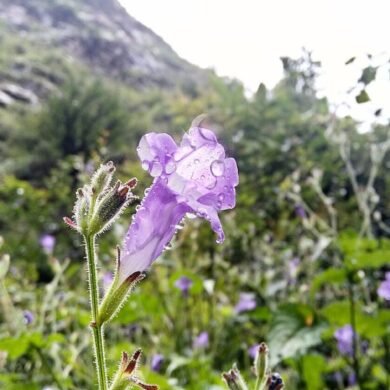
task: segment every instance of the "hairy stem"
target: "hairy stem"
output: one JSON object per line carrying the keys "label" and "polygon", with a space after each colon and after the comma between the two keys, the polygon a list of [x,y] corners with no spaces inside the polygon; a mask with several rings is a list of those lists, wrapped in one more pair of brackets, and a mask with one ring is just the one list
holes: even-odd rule
{"label": "hairy stem", "polygon": [[95,244],[95,235],[85,235],[84,238],[86,247],[88,266],[89,285],[92,321],[91,325],[93,336],[95,355],[95,361],[97,374],[98,378],[99,390],[107,390],[108,386],[104,348],[104,333],[103,326],[97,322],[99,305],[99,294],[96,265]]}

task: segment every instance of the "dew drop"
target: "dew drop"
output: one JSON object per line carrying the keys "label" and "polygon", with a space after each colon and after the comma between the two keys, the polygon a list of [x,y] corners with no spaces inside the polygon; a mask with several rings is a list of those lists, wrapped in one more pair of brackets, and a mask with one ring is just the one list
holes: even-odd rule
{"label": "dew drop", "polygon": [[162,166],[158,161],[154,161],[151,168],[150,172],[151,176],[156,177],[161,175],[162,171]]}
{"label": "dew drop", "polygon": [[176,169],[176,165],[174,161],[170,161],[166,164],[165,169],[166,174],[172,174]]}
{"label": "dew drop", "polygon": [[222,176],[225,170],[225,166],[223,161],[220,160],[216,160],[212,162],[211,166],[211,170],[212,174],[216,177],[218,177]]}
{"label": "dew drop", "polygon": [[141,209],[141,205],[137,205],[135,208],[135,211],[139,211]]}
{"label": "dew drop", "polygon": [[199,164],[200,160],[199,159],[195,159],[194,162],[194,164]]}
{"label": "dew drop", "polygon": [[218,196],[218,200],[219,202],[223,202],[223,201],[225,197],[226,196],[222,193],[221,192]]}
{"label": "dew drop", "polygon": [[142,165],[141,165],[144,170],[148,171],[150,169],[150,165],[148,161],[147,160],[143,160],[145,161],[142,161]]}
{"label": "dew drop", "polygon": [[173,247],[174,246],[170,243],[168,243],[168,244],[164,246],[164,250],[171,250]]}

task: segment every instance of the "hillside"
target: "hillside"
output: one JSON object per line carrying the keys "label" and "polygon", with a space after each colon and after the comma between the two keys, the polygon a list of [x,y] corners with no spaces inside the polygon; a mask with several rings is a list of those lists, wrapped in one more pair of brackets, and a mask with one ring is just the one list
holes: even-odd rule
{"label": "hillside", "polygon": [[116,80],[135,89],[155,88],[169,90],[177,87],[191,90],[207,83],[208,72],[197,67],[180,58],[167,43],[152,31],[129,15],[116,0],[1,0],[0,5],[0,106],[5,107],[11,105],[16,101],[35,105],[57,87],[71,70],[77,70],[97,76]]}

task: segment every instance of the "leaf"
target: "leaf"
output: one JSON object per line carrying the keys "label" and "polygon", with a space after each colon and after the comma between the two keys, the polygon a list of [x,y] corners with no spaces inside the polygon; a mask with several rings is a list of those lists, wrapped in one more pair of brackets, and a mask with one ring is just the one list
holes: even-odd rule
{"label": "leaf", "polygon": [[324,284],[340,284],[345,282],[347,277],[347,273],[346,273],[345,269],[334,268],[332,267],[326,270],[318,275],[315,276],[311,284],[310,293],[312,297]]}
{"label": "leaf", "polygon": [[1,340],[0,341],[0,350],[3,351],[7,352],[10,359],[16,359],[23,355],[27,352],[28,349],[30,344],[28,339],[24,337],[13,338],[9,337],[10,338],[5,338]]}
{"label": "leaf", "polygon": [[369,95],[367,93],[364,89],[355,97],[356,102],[359,104],[365,103],[369,101],[370,101]]}
{"label": "leaf", "polygon": [[306,352],[309,348],[319,344],[321,341],[321,334],[326,327],[326,323],[319,319],[313,309],[306,305],[300,304],[287,304],[281,306],[274,315],[271,324],[271,329],[268,335],[268,343],[271,355],[271,365],[275,365],[280,361],[288,357],[294,357],[297,355],[301,355]]}
{"label": "leaf", "polygon": [[303,375],[306,385],[306,389],[311,390],[321,390],[325,387],[323,382],[322,375],[326,368],[327,364],[325,359],[323,356],[316,354],[310,354],[303,357],[302,360]]}
{"label": "leaf", "polygon": [[362,84],[367,85],[374,81],[376,77],[377,68],[369,66],[365,68],[364,68],[362,72],[362,74],[358,81],[364,83]]}
{"label": "leaf", "polygon": [[345,64],[346,65],[348,65],[354,62],[356,58],[357,57],[352,57],[346,61]]}

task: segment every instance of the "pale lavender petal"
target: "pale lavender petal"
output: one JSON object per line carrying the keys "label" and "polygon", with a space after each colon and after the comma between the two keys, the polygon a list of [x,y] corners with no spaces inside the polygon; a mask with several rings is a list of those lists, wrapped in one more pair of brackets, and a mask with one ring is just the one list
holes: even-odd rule
{"label": "pale lavender petal", "polygon": [[137,150],[143,166],[155,179],[150,191],[145,197],[135,216],[124,241],[120,269],[120,282],[122,282],[134,272],[146,270],[159,255],[175,234],[176,227],[182,220],[186,213],[192,213],[207,220],[217,235],[217,242],[222,242],[224,238],[224,232],[218,215],[219,211],[235,207],[235,188],[238,184],[238,174],[236,162],[233,158],[225,158],[225,152],[223,146],[219,144],[213,132],[203,128],[193,127],[185,134],[179,148],[169,135],[153,133],[145,135],[141,140]]}
{"label": "pale lavender petal", "polygon": [[189,278],[185,276],[183,276],[176,280],[175,285],[179,290],[181,290],[183,296],[186,297],[188,296],[189,291],[193,284],[193,281]]}
{"label": "pale lavender petal", "polygon": [[254,359],[255,359],[256,356],[259,348],[260,344],[254,344],[256,345],[252,345],[248,350],[248,353],[251,358]]}
{"label": "pale lavender petal", "polygon": [[24,310],[26,311],[23,311],[23,315],[24,319],[26,325],[30,325],[34,320],[34,316],[32,312],[28,310]]}

